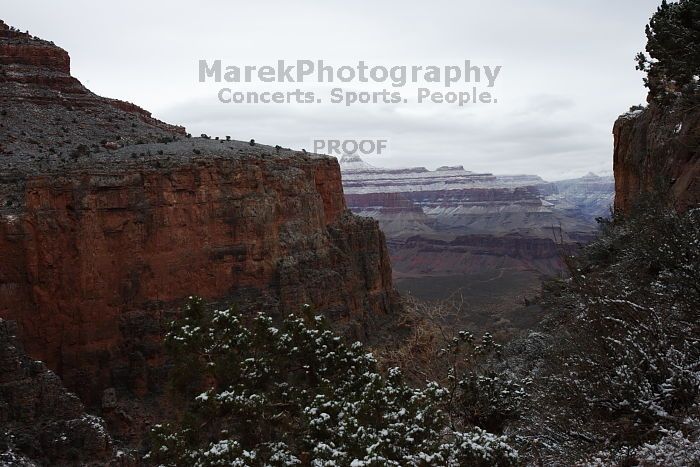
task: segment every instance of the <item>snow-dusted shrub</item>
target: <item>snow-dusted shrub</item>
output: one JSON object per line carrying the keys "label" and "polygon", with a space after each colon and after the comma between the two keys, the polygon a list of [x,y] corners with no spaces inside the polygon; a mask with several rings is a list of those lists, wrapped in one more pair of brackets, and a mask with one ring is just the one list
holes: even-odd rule
{"label": "snow-dusted shrub", "polygon": [[600,238],[585,248],[580,256],[569,259],[571,279],[549,283],[544,292],[545,305],[555,317],[549,328],[552,343],[543,364],[539,366],[534,407],[526,418],[530,420],[524,431],[528,440],[538,439],[540,450],[555,459],[572,460],[589,452],[599,452],[604,445],[608,453],[641,453],[643,448],[659,445],[669,432],[694,433],[700,429],[693,414],[700,401],[700,220],[700,209],[680,214],[658,202],[647,201],[626,216],[603,222]]}
{"label": "snow-dusted shrub", "polygon": [[614,451],[601,451],[581,462],[582,465],[594,467],[603,467],[613,465],[633,465],[643,467],[670,466],[687,466],[700,465],[700,441],[695,437],[689,437],[681,431],[670,431],[664,433],[660,439],[653,443],[646,443],[632,448],[625,446]]}
{"label": "snow-dusted shrub", "polygon": [[323,319],[308,312],[302,317],[290,316],[278,325],[268,316],[260,314],[248,324],[232,310],[206,311],[200,299],[192,299],[166,337],[166,344],[174,360],[174,389],[187,408],[179,420],[157,426],[153,431],[153,446],[146,460],[164,465],[272,465],[384,466],[473,465],[510,465],[518,456],[502,437],[477,428],[460,430],[453,429],[443,407],[453,393],[434,382],[418,390],[406,384],[399,368],[390,369],[385,377],[379,372],[374,357],[358,343],[347,345],[329,329]]}
{"label": "snow-dusted shrub", "polygon": [[[654,443],[645,443],[634,450],[634,456],[639,464],[643,466],[674,465],[696,465],[700,464],[700,441],[696,438],[690,439],[681,431],[666,432],[661,439]],[[695,425],[698,426],[698,420],[695,420]]]}
{"label": "snow-dusted shrub", "polygon": [[601,417],[617,419],[628,418],[633,425],[629,431],[640,433],[694,401],[700,392],[700,345],[696,339],[700,297],[700,211],[679,215],[672,210],[648,205],[629,218],[610,223],[600,240],[588,247],[586,253],[575,262],[568,296],[563,296],[563,302],[573,315],[570,324],[571,330],[576,330],[567,364],[570,389]]}
{"label": "snow-dusted shrub", "polygon": [[444,404],[444,410],[449,414],[454,426],[459,429],[473,426],[495,433],[502,433],[510,421],[519,417],[522,404],[527,395],[525,387],[530,383],[528,377],[520,380],[505,369],[497,366],[502,346],[496,343],[490,333],[485,333],[481,339],[476,339],[471,333],[462,331],[457,334],[439,354],[439,358],[450,365],[444,383],[451,395],[449,403]]}
{"label": "snow-dusted shrub", "polygon": [[435,381],[451,392],[441,408],[447,413],[454,430],[478,428],[497,434],[502,434],[508,424],[519,417],[522,404],[527,395],[526,388],[529,383],[529,378],[518,379],[503,363],[502,348],[488,332],[479,338],[467,331],[454,331],[448,316],[461,311],[461,304],[450,299],[439,302],[424,302],[409,296],[404,298],[404,312],[401,316],[411,331],[397,343],[392,341],[387,347],[373,349],[379,361],[385,368],[396,366],[401,367],[410,385],[421,386],[426,380]]}

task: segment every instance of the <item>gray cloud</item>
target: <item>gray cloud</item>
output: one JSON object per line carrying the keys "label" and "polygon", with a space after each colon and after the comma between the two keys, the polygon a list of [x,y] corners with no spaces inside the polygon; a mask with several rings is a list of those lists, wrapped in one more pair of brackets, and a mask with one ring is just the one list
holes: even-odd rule
{"label": "gray cloud", "polygon": [[[496,2],[436,0],[432,2],[359,0],[351,4],[333,0],[325,2],[272,0],[267,2],[158,0],[147,2],[130,0],[109,4],[80,0],[69,0],[58,3],[28,0],[3,6],[4,21],[55,42],[71,52],[73,73],[95,92],[135,102],[167,121],[184,125],[194,134],[205,133],[295,147],[309,147],[312,136],[378,136],[391,138],[391,157],[369,162],[387,166],[463,164],[468,169],[501,173],[537,173],[551,179],[611,170],[612,148],[611,127],[616,116],[645,98],[640,74],[634,70],[633,55],[644,47],[644,26],[659,0],[563,2],[552,0],[503,0]],[[278,59],[323,59],[338,65],[364,60],[385,65],[459,63],[468,58],[475,63],[504,66],[494,89],[499,104],[458,108],[442,105],[370,105],[347,107],[336,105],[223,105],[216,100],[217,87],[197,83],[197,61],[216,58],[239,65],[272,63]],[[271,84],[268,90],[282,90]]]}

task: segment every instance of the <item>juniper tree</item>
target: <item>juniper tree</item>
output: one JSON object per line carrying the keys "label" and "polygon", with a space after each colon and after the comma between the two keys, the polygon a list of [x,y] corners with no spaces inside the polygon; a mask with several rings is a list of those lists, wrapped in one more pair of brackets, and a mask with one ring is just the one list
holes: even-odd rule
{"label": "juniper tree", "polygon": [[645,30],[647,39],[646,52],[641,52],[636,56],[637,68],[647,73],[645,82],[653,96],[666,96],[669,92],[674,93],[686,90],[696,91],[698,84],[698,77],[700,73],[700,0],[681,0],[676,3],[669,3],[663,0],[657,11],[651,18]]}
{"label": "juniper tree", "polygon": [[452,429],[443,407],[451,395],[450,391],[433,382],[417,390],[406,384],[399,368],[394,368],[382,375],[373,356],[359,343],[348,345],[330,330],[324,319],[306,310],[303,317],[291,315],[278,325],[263,313],[248,322],[233,310],[207,311],[200,299],[192,299],[166,336],[166,346],[173,359],[173,390],[186,409],[179,420],[156,426],[153,432],[153,447],[146,460],[162,465],[351,465],[355,466],[510,465],[518,458],[504,438],[475,427],[463,431]]}

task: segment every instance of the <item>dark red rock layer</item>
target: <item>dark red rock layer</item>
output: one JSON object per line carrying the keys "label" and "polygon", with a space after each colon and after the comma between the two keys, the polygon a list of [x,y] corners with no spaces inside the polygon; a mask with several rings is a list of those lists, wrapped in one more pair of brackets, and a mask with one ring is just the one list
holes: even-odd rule
{"label": "dark red rock layer", "polygon": [[624,211],[630,209],[642,193],[649,192],[670,193],[678,209],[683,210],[700,205],[700,110],[697,99],[680,100],[674,105],[663,106],[652,102],[646,109],[621,116],[615,123],[613,130],[615,143],[614,150],[614,167],[616,192],[615,199],[615,209]]}
{"label": "dark red rock layer", "polygon": [[537,187],[530,186],[512,188],[482,188],[424,191],[405,191],[397,193],[350,193],[345,195],[346,201],[353,209],[358,208],[385,206],[403,207],[410,209],[414,203],[424,206],[447,206],[467,203],[490,202],[525,202],[530,201],[540,203],[541,194]]}

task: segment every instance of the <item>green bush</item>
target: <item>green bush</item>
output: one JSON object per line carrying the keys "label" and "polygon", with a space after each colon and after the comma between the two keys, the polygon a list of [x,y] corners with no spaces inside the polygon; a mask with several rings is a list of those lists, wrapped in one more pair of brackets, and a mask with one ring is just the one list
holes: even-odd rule
{"label": "green bush", "polygon": [[681,0],[676,3],[669,3],[664,0],[646,27],[647,44],[646,53],[641,52],[636,56],[637,68],[647,73],[645,83],[649,88],[653,96],[663,96],[685,92],[696,92],[698,88],[698,75],[700,75],[700,0]]}
{"label": "green bush", "polygon": [[234,310],[207,311],[201,300],[193,298],[166,337],[166,345],[174,361],[173,389],[187,408],[179,420],[156,426],[153,432],[153,446],[146,460],[163,465],[342,465],[365,466],[412,465],[511,465],[518,456],[503,438],[478,428],[453,430],[444,408],[452,393],[434,382],[416,390],[406,384],[400,370],[393,368],[384,376],[378,370],[375,358],[358,343],[348,346],[327,327],[324,319],[306,310],[304,319],[293,315],[276,325],[269,316],[258,314],[248,326]]}
{"label": "green bush", "polygon": [[538,377],[536,387],[531,389],[534,404],[525,419],[524,438],[547,440],[546,451],[559,462],[579,462],[579,455],[595,453],[605,445],[607,458],[618,458],[625,452],[642,452],[644,447],[659,444],[671,432],[697,441],[697,428],[700,424],[700,255],[700,209],[680,214],[652,196],[628,213],[602,222],[600,237],[584,248],[580,255],[569,259],[570,278],[548,283],[543,294],[545,305],[553,317],[546,327],[550,336],[544,356],[530,356]]}

